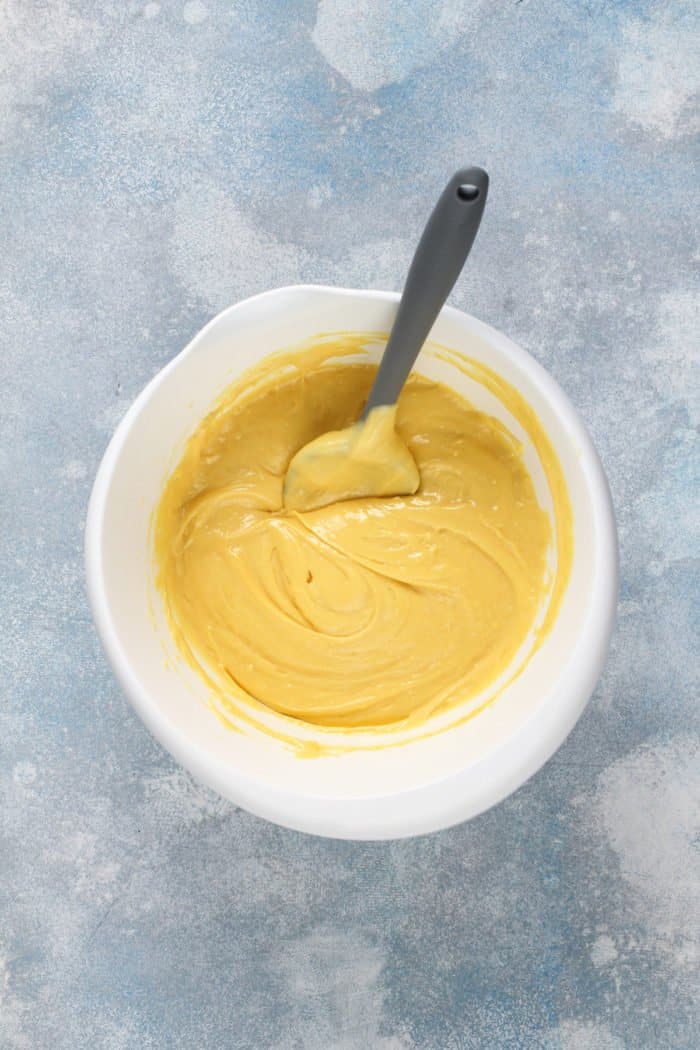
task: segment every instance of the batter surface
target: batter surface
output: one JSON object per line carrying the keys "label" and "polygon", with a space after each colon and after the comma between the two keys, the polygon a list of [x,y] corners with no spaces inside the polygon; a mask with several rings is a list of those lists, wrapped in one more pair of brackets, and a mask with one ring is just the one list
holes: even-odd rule
{"label": "batter surface", "polygon": [[235,705],[245,700],[310,724],[341,728],[413,725],[482,691],[504,671],[527,636],[553,584],[547,561],[552,534],[549,518],[538,502],[518,444],[498,421],[479,412],[446,386],[412,375],[399,402],[395,428],[419,466],[420,487],[414,496],[348,500],[303,513],[283,506],[283,485],[288,463],[301,446],[325,432],[346,427],[358,418],[377,369],[373,365],[342,360],[342,353],[357,352],[360,338],[347,336],[334,345],[327,340],[301,354],[269,360],[232,387],[189,440],[182,459],[166,484],[155,519],[157,582],[179,649],[215,686],[220,699]]}

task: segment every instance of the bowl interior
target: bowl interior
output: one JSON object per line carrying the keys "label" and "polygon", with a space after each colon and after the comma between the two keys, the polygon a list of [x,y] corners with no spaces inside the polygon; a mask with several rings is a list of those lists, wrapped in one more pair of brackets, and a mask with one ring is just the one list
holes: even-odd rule
{"label": "bowl interior", "polygon": [[[576,720],[597,677],[607,643],[615,583],[601,596],[602,573],[614,573],[614,535],[607,491],[597,458],[578,418],[553,380],[525,353],[500,334],[455,310],[444,309],[431,335],[431,343],[442,344],[498,372],[523,395],[538,416],[560,459],[572,503],[575,547],[570,580],[554,627],[518,677],[477,716],[436,735],[415,739],[401,747],[351,751],[304,760],[269,734],[231,731],[213,711],[206,684],[177,655],[154,588],[150,533],[152,511],[189,435],[227,385],[262,357],[327,331],[388,331],[395,311],[395,295],[314,288],[293,288],[258,296],[220,314],[149,385],[124,418],[106,454],[93,491],[87,529],[88,582],[97,625],[113,665],[132,703],[161,742],[200,778],[243,805],[281,822],[313,830],[328,830],[332,807],[341,800],[348,803],[347,829],[341,817],[332,834],[372,825],[371,800],[414,797],[414,818],[423,830],[449,822],[454,802],[445,800],[445,784],[460,778],[460,816],[476,812],[514,788],[553,752]],[[545,474],[530,440],[496,397],[450,362],[425,351],[416,366],[422,374],[441,380],[502,421],[524,442],[525,459],[544,507],[552,507]],[[379,831],[393,833],[375,808]],[[425,815],[419,819],[421,793],[427,798]]]}

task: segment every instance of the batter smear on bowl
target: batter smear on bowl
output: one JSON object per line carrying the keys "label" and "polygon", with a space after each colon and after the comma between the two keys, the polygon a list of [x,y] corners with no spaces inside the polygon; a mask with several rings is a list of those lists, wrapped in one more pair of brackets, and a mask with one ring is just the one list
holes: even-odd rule
{"label": "batter smear on bowl", "polygon": [[[571,523],[565,492],[557,505],[559,463],[546,464],[546,435],[535,435],[554,496],[560,561],[555,572],[549,562],[553,528],[549,514],[540,506],[518,442],[498,420],[475,410],[464,398],[440,383],[412,374],[399,402],[395,427],[419,466],[420,486],[414,496],[351,499],[303,513],[283,507],[283,484],[289,462],[298,449],[318,435],[348,426],[358,418],[377,367],[343,357],[360,353],[367,336],[345,336],[335,342],[325,339],[299,353],[274,356],[235,382],[190,438],[180,461],[167,482],[156,513],[154,535],[158,588],[179,649],[217,690],[219,704],[247,702],[315,726],[355,729],[416,725],[482,692],[506,670],[548,604],[558,599],[568,571]],[[529,433],[539,425],[531,413]]]}

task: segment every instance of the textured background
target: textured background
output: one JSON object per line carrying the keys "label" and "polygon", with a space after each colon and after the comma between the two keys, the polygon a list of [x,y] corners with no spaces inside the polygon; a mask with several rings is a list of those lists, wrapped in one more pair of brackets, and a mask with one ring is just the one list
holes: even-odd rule
{"label": "textured background", "polygon": [[[515,1047],[578,1050],[696,1047],[700,878],[698,844],[697,567],[697,453],[693,444],[700,406],[691,204],[699,71],[697,8],[690,3],[598,0],[174,0],[98,3],[87,0],[0,0],[0,454],[1,776],[0,1046],[11,1048],[249,1048],[253,1050],[450,1050]],[[466,826],[415,841],[366,845],[317,840],[267,825],[199,787],[151,740],[122,697],[97,643],[83,593],[82,534],[90,483],[113,427],[140,388],[220,308],[257,290],[301,280],[398,289],[422,222],[451,169],[482,162],[493,176],[490,203],[468,269],[451,300],[505,331],[535,354],[569,392],[591,429],[610,477],[619,520],[623,564],[619,623],[605,675],[583,719],[554,760],[513,798]]]}

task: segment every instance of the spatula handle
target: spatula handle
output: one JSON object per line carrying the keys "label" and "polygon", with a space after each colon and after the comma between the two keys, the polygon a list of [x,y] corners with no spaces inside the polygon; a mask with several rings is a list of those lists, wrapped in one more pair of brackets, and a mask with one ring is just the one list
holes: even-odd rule
{"label": "spatula handle", "polygon": [[363,419],[373,407],[395,403],[421,348],[462,269],[477,234],[486,201],[489,181],[487,173],[478,166],[459,170],[451,178],[431,214],[412,260],[392,330],[378,372],[363,413]]}

